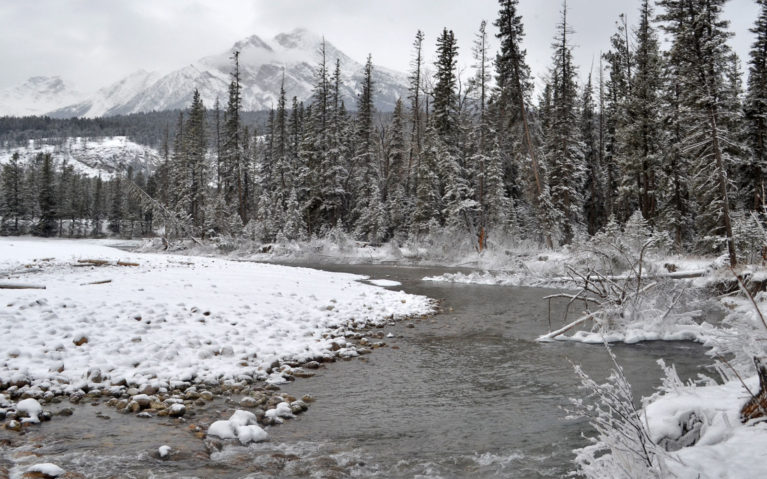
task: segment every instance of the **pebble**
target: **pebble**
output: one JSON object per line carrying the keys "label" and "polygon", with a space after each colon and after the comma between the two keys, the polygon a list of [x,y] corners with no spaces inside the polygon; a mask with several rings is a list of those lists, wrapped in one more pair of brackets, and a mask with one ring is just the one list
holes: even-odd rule
{"label": "pebble", "polygon": [[21,431],[22,426],[20,422],[14,419],[5,424],[5,428],[9,430],[16,431]]}

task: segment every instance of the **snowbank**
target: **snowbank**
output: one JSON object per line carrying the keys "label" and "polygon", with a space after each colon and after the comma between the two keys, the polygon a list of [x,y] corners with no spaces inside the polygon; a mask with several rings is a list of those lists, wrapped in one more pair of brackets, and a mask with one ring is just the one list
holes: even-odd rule
{"label": "snowbank", "polygon": [[128,253],[85,241],[47,240],[24,238],[0,238],[0,282],[31,283],[47,287],[43,290],[20,290],[0,289],[0,301],[6,306],[0,317],[0,386],[32,384],[48,391],[69,393],[87,383],[92,387],[106,387],[110,384],[166,384],[175,380],[192,382],[265,379],[273,361],[305,361],[329,355],[348,346],[342,334],[345,329],[433,311],[432,300],[361,283],[362,276],[247,262],[198,257]]}
{"label": "snowbank", "polygon": [[[740,420],[740,410],[750,397],[739,380],[735,380],[722,385],[698,387],[689,386],[666,394],[656,399],[646,406],[647,426],[653,440],[670,451],[671,458],[666,464],[671,473],[680,478],[715,477],[767,477],[767,423],[742,424]],[[756,376],[744,380],[751,391],[758,391],[758,380]]]}

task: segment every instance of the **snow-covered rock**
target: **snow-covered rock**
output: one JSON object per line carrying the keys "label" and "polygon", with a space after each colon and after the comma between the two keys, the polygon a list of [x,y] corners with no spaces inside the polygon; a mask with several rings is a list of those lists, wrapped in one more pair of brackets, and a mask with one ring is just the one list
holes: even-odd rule
{"label": "snow-covered rock", "polygon": [[160,458],[164,458],[168,457],[171,451],[171,447],[167,445],[163,445],[158,448],[158,454]]}
{"label": "snow-covered rock", "polygon": [[236,410],[229,420],[224,421],[222,420],[214,422],[208,429],[207,435],[224,439],[238,439],[241,444],[245,445],[251,442],[261,442],[268,439],[268,433],[258,426],[256,415],[247,411]]}
{"label": "snow-covered rock", "polygon": [[236,428],[237,437],[241,444],[246,445],[251,442],[260,442],[264,441],[268,439],[268,433],[257,425],[249,425],[245,426],[240,426]]}
{"label": "snow-covered rock", "polygon": [[16,411],[24,418],[23,422],[39,423],[40,421],[39,417],[43,410],[41,404],[37,400],[30,398],[21,401],[16,404]]}
{"label": "snow-covered rock", "polygon": [[209,436],[217,437],[223,439],[236,439],[236,431],[234,425],[230,421],[226,420],[219,420],[211,424],[208,429],[207,434]]}
{"label": "snow-covered rock", "polygon": [[37,473],[47,478],[53,478],[61,476],[65,474],[65,471],[57,465],[50,463],[41,463],[30,466],[25,472],[32,473]]}

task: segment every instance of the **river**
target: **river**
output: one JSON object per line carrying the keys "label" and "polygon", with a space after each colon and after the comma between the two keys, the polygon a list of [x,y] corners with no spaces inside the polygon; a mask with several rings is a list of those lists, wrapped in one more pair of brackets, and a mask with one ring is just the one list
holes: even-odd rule
{"label": "river", "polygon": [[[298,397],[309,393],[315,400],[308,412],[269,430],[270,441],[246,447],[228,447],[209,456],[202,442],[185,427],[163,418],[141,419],[122,415],[102,405],[76,407],[73,417],[57,417],[7,446],[0,467],[11,455],[32,454],[89,478],[128,477],[388,477],[560,477],[572,470],[573,449],[587,444],[590,427],[584,419],[567,419],[568,398],[584,396],[571,364],[578,364],[593,377],[603,381],[612,365],[604,347],[569,343],[538,343],[534,339],[548,330],[548,308],[543,298],[551,289],[466,285],[422,281],[422,277],[445,273],[446,269],[363,265],[302,265],[401,282],[396,288],[442,300],[443,313],[428,319],[406,321],[384,328],[387,346],[359,359],[328,364],[317,371],[317,376],[289,383],[281,389]],[[613,348],[633,387],[637,401],[660,384],[659,358],[675,364],[682,379],[696,376],[707,362],[700,345],[680,342],[653,342]],[[215,400],[188,423],[226,418],[236,406],[234,398]],[[170,461],[159,460],[155,450],[166,443],[179,453]],[[562,304],[551,309],[555,324],[561,324]],[[0,440],[8,434],[0,430]]]}

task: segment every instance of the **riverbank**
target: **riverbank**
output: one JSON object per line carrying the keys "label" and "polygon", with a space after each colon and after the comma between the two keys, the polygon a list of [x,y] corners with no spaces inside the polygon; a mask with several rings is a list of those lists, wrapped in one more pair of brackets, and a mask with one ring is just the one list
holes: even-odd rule
{"label": "riverbank", "polygon": [[[249,411],[244,423],[229,421],[233,427],[251,427],[250,431],[237,431],[233,438],[247,444],[244,433],[259,432],[252,428],[274,424],[305,410],[308,402],[276,393],[278,386],[299,377],[308,377],[325,363],[368,353],[374,348],[386,346],[382,328],[399,320],[427,315],[436,311],[435,301],[361,282],[365,276],[323,272],[317,270],[198,257],[129,253],[88,241],[48,240],[28,238],[1,238],[0,243],[0,297],[5,305],[0,321],[0,419],[8,431],[27,431],[36,422],[52,419],[47,406],[60,403],[62,398],[73,404],[99,402],[141,416],[191,417],[193,409],[223,394],[241,396],[240,405]],[[34,404],[33,412],[21,405]]]}

